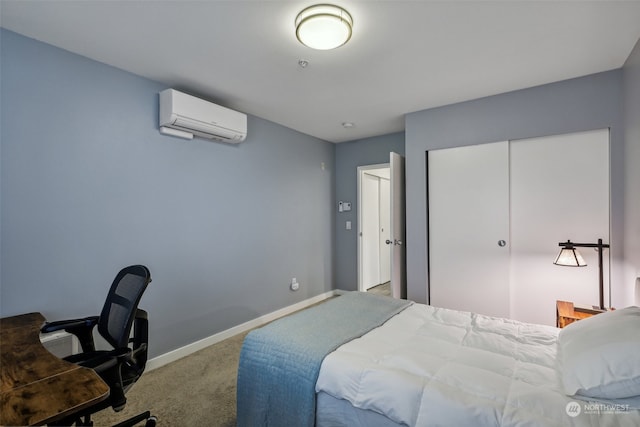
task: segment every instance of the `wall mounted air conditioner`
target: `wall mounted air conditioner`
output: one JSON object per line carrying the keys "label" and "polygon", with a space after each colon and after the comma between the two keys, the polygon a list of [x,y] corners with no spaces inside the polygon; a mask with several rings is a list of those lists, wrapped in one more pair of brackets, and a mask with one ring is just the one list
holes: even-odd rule
{"label": "wall mounted air conditioner", "polygon": [[190,95],[171,89],[167,89],[159,93],[159,124],[161,133],[191,140],[194,136],[232,143],[238,143],[245,140],[247,133],[247,115],[212,103]]}

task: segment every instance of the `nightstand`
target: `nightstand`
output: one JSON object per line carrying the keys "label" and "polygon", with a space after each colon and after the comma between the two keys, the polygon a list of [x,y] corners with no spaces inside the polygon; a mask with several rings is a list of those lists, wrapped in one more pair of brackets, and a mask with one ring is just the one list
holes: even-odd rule
{"label": "nightstand", "polygon": [[574,307],[573,302],[561,301],[556,301],[556,325],[558,328],[562,328],[575,321],[590,317],[594,315],[602,313],[606,311],[597,309],[581,307]]}

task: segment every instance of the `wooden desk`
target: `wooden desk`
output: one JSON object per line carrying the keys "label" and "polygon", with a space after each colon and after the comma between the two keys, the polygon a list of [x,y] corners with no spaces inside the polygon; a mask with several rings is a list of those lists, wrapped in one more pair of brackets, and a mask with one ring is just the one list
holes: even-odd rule
{"label": "wooden desk", "polygon": [[94,371],[62,360],[47,351],[40,342],[39,331],[45,320],[39,312],[0,319],[0,375],[1,379],[0,398],[0,426],[19,425],[40,425],[54,422],[90,406],[107,398],[109,394],[109,387]]}
{"label": "wooden desk", "polygon": [[563,328],[573,322],[605,312],[602,310],[579,307],[574,307],[573,302],[561,301],[557,301],[557,311],[556,309],[557,318],[556,327]]}

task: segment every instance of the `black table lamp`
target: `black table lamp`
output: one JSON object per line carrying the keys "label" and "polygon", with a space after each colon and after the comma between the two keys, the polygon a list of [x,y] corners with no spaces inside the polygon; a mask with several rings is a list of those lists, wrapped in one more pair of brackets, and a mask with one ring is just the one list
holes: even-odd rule
{"label": "black table lamp", "polygon": [[559,245],[562,249],[554,262],[555,265],[578,267],[582,267],[587,265],[580,253],[575,249],[578,247],[587,247],[596,248],[598,253],[599,267],[599,287],[600,309],[605,311],[604,302],[604,290],[603,267],[603,249],[611,246],[608,244],[604,244],[600,238],[597,243],[575,243],[568,240],[565,242],[560,242]]}

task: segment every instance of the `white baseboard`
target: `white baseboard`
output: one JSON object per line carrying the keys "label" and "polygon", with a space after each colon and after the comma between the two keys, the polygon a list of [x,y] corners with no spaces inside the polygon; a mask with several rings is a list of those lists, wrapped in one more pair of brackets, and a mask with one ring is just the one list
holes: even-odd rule
{"label": "white baseboard", "polygon": [[262,316],[213,335],[151,359],[147,362],[145,370],[150,371],[160,367],[212,345],[238,334],[263,325],[284,316],[305,308],[334,296],[343,294],[346,291],[337,290],[333,290],[308,299]]}

